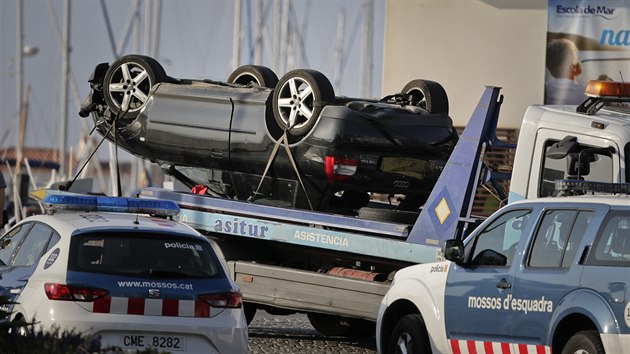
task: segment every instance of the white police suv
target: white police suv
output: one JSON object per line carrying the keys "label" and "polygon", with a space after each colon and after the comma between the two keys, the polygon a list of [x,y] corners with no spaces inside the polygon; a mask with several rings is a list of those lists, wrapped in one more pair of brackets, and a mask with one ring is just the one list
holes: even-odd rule
{"label": "white police suv", "polygon": [[[380,307],[377,323],[377,346],[380,353],[529,354],[615,354],[630,353],[630,195],[583,195],[564,197],[535,199],[513,203],[498,211],[475,230],[465,241],[448,240],[444,249],[447,261],[411,266],[398,272]],[[564,190],[607,189],[609,193],[628,192],[630,186],[579,181],[558,181]]]}
{"label": "white police suv", "polygon": [[28,217],[8,231],[0,240],[0,296],[7,296],[18,304],[5,306],[4,310],[11,311],[11,321],[34,321],[44,330],[53,326],[101,336],[101,348],[116,347],[126,350],[155,348],[159,351],[201,353],[247,353],[247,327],[242,307],[242,297],[237,285],[230,279],[209,241],[191,228],[167,219],[179,213],[179,207],[171,201],[79,195],[65,192],[49,191],[42,200],[48,214]]}

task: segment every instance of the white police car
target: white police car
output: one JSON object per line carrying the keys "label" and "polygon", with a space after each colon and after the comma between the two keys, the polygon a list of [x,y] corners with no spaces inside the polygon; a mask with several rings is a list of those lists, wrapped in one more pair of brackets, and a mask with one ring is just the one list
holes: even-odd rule
{"label": "white police car", "polygon": [[5,305],[4,310],[11,311],[11,321],[36,321],[43,330],[53,326],[101,336],[101,348],[114,347],[131,350],[153,347],[161,351],[209,353],[223,352],[236,353],[247,352],[247,327],[242,307],[242,297],[237,285],[230,279],[209,241],[191,228],[159,216],[174,216],[180,211],[174,202],[142,199],[88,196],[50,190],[43,200],[48,215],[32,216],[19,223],[0,239],[0,295],[8,296],[16,302],[15,306]]}
{"label": "white police car", "polygon": [[[377,322],[377,346],[380,353],[443,353],[466,354],[478,353],[557,354],[615,354],[630,353],[630,195],[585,195],[530,200],[513,203],[497,212],[476,229],[466,241],[448,240],[445,247],[445,256],[449,261],[411,266],[398,272],[380,307]],[[630,184],[623,185],[578,181],[564,182],[566,189],[606,188],[610,192],[630,192]]]}

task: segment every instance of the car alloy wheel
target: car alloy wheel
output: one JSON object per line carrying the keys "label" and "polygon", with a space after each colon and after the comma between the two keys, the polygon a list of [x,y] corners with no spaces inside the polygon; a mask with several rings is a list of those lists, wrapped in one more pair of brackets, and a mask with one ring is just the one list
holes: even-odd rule
{"label": "car alloy wheel", "polygon": [[273,97],[274,115],[277,123],[283,130],[287,129],[292,136],[300,137],[306,135],[312,128],[315,124],[324,105],[333,102],[335,98],[334,90],[328,79],[320,72],[313,70],[306,70],[305,69],[292,71],[284,75],[276,87]]}
{"label": "car alloy wheel", "polygon": [[413,353],[413,342],[411,336],[407,333],[402,333],[398,338],[397,342],[396,343],[396,347],[400,353]]}
{"label": "car alloy wheel", "polygon": [[129,55],[116,60],[109,68],[105,76],[103,88],[105,100],[109,109],[120,117],[127,118],[135,118],[146,104],[151,89],[156,83],[166,81],[167,77],[163,68],[157,61],[147,56],[133,55]]}

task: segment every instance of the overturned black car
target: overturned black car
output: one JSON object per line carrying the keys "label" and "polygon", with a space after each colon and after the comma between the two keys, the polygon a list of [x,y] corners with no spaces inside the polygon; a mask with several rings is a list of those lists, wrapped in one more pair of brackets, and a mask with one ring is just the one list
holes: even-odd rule
{"label": "overturned black car", "polygon": [[132,153],[157,163],[168,173],[192,188],[199,185],[209,194],[226,198],[249,199],[256,202],[350,214],[369,203],[369,193],[404,196],[397,209],[412,210],[420,207],[430,192],[457,140],[457,134],[448,115],[448,99],[441,85],[429,80],[412,80],[400,92],[377,100],[337,97],[329,81],[322,73],[312,70],[293,70],[279,79],[271,69],[261,66],[246,65],[235,70],[226,82],[207,80],[176,79],[168,76],[156,60],[142,55],[127,55],[110,64],[98,64],[90,81],[92,90],[82,106],[80,116],[87,117],[91,113],[98,131],[108,139]]}

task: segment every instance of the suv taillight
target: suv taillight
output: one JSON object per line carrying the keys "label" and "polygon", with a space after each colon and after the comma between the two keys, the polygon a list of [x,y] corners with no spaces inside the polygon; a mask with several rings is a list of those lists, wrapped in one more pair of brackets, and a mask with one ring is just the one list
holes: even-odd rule
{"label": "suv taillight", "polygon": [[106,290],[86,287],[70,286],[64,284],[46,283],[44,286],[47,297],[51,300],[76,301],[90,302],[102,297],[108,295],[108,291]]}
{"label": "suv taillight", "polygon": [[199,299],[207,303],[212,307],[219,308],[240,308],[242,305],[242,294],[239,292],[228,292],[230,293],[211,294],[199,295]]}
{"label": "suv taillight", "polygon": [[340,157],[330,156],[325,156],[325,171],[327,178],[329,182],[346,181],[350,179],[356,172],[358,164],[358,159]]}

